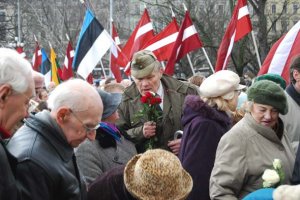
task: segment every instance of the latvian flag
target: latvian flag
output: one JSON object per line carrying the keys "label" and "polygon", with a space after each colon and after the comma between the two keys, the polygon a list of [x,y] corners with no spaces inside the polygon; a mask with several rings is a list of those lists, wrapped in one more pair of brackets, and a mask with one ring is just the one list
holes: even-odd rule
{"label": "latvian flag", "polygon": [[111,46],[113,44],[113,40],[109,34],[94,16],[91,10],[87,8],[84,21],[81,30],[77,44],[73,64],[73,69],[81,76],[86,79],[96,66],[103,56]]}
{"label": "latvian flag", "polygon": [[280,75],[284,78],[287,84],[291,83],[290,82],[289,75],[290,66],[293,59],[295,55],[299,55],[300,53],[300,21],[298,21],[290,30],[288,33],[283,36],[273,45],[266,58],[258,74],[259,75],[265,74],[268,73],[272,73]]}

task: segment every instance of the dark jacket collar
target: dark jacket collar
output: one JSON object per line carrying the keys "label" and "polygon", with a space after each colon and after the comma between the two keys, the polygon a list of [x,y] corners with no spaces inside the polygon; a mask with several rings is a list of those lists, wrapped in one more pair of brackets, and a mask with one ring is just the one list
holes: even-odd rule
{"label": "dark jacket collar", "polygon": [[290,84],[286,89],[286,91],[298,105],[299,107],[300,105],[300,94],[295,90],[297,89],[295,89],[293,84]]}
{"label": "dark jacket collar", "polygon": [[56,122],[50,115],[50,111],[43,111],[35,115],[31,115],[30,117],[25,120],[25,124],[29,127],[34,130],[40,135],[46,139],[56,150],[62,159],[67,162],[71,160],[74,152],[73,148],[68,144],[66,139],[61,129]]}

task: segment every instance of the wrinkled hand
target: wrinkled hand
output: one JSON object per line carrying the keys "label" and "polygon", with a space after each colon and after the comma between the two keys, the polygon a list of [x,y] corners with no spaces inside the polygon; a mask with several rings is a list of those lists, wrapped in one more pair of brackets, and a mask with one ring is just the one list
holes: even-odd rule
{"label": "wrinkled hand", "polygon": [[178,155],[179,153],[181,141],[181,139],[176,139],[168,142],[168,146],[175,155]]}
{"label": "wrinkled hand", "polygon": [[151,121],[147,121],[149,122],[145,122],[143,126],[143,133],[144,137],[148,139],[149,138],[155,135],[156,134],[155,130],[156,132],[156,123]]}

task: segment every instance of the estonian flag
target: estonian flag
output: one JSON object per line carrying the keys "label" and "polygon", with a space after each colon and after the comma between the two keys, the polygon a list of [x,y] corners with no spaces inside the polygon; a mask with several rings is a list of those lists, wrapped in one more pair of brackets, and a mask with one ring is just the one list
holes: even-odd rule
{"label": "estonian flag", "polygon": [[41,73],[45,75],[46,74],[50,71],[51,67],[51,64],[46,53],[44,48],[41,48],[42,57],[41,72]]}
{"label": "estonian flag", "polygon": [[97,64],[113,43],[113,41],[111,37],[107,31],[103,27],[94,16],[90,9],[87,8],[84,21],[81,30],[77,44],[73,64],[73,70],[78,72],[76,73],[82,76],[85,80],[93,70]]}

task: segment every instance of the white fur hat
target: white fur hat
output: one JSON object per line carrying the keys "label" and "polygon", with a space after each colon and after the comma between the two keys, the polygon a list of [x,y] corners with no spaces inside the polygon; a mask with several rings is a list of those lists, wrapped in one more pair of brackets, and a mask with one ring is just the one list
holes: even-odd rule
{"label": "white fur hat", "polygon": [[275,189],[275,191],[273,193],[273,199],[276,200],[299,200],[300,198],[300,185],[282,185]]}
{"label": "white fur hat", "polygon": [[222,70],[213,74],[204,80],[199,89],[200,89],[200,96],[209,98],[212,97],[221,97],[225,99],[232,99],[234,96],[234,91],[236,90],[240,90],[246,87],[247,86],[241,85],[239,84],[240,80],[239,76],[235,73],[233,71],[227,70]]}

